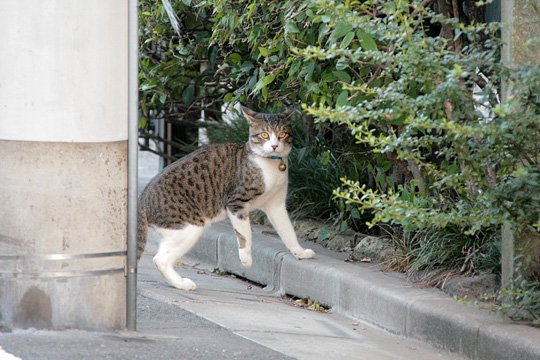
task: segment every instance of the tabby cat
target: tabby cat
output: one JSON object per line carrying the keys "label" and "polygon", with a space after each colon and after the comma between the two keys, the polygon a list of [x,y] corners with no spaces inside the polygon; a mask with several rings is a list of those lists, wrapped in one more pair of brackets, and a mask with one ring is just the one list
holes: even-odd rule
{"label": "tabby cat", "polygon": [[146,245],[148,226],[154,227],[161,236],[158,251],[153,260],[160,272],[172,286],[184,290],[193,290],[197,287],[191,279],[180,277],[174,268],[176,261],[193,247],[205,229],[213,222],[229,218],[234,228],[238,242],[240,259],[245,268],[252,265],[251,245],[252,239],[249,217],[250,211],[257,209],[264,211],[286,246],[297,259],[313,258],[316,254],[310,249],[304,249],[299,244],[285,206],[288,182],[287,157],[292,148],[291,111],[280,114],[264,114],[242,107],[242,111],[249,124],[249,141],[244,144],[216,144],[201,148],[168,166],[147,185],[140,197],[138,211],[138,259]]}

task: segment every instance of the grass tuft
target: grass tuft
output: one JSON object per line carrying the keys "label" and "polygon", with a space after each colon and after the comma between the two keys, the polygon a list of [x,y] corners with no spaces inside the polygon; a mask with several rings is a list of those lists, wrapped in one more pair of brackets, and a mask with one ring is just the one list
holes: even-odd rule
{"label": "grass tuft", "polygon": [[498,231],[493,230],[474,235],[465,235],[450,227],[441,229],[437,228],[430,228],[412,231],[404,230],[400,227],[394,227],[386,230],[394,243],[396,250],[396,256],[385,263],[386,269],[408,273],[409,278],[429,286],[441,286],[448,278],[459,275],[471,275],[483,272],[498,272],[500,268],[500,236]]}

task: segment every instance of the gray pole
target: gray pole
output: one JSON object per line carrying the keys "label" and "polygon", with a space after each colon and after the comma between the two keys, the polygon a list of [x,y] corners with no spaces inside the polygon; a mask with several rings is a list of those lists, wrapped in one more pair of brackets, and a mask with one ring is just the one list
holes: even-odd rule
{"label": "gray pole", "polygon": [[137,291],[137,221],[138,153],[138,0],[129,0],[128,7],[128,87],[128,202],[128,214],[127,279],[127,295],[126,318],[126,328],[131,331],[136,331],[136,315],[137,305],[136,301]]}
{"label": "gray pole", "polygon": [[[510,286],[514,275],[514,235],[512,230],[507,226],[503,224],[501,231],[501,287],[506,288]],[[506,1],[502,1],[501,8],[501,20],[503,24],[503,29],[501,34],[504,45],[502,48],[502,61],[508,65],[512,65],[512,51],[513,43],[512,39],[513,27],[513,12],[514,2],[511,0]],[[502,97],[503,101],[506,101],[509,95],[509,84],[504,83],[502,87]]]}
{"label": "gray pole", "polygon": [[[540,65],[540,45],[537,40],[540,39],[540,25],[537,7],[540,3],[539,0],[534,1],[524,0],[502,0],[501,4],[502,36],[503,45],[501,56],[504,64],[511,67],[518,67],[522,65]],[[540,266],[532,254],[540,254],[540,236],[536,232],[526,231],[528,228],[514,229],[503,226],[501,237],[501,286],[506,287],[510,286],[517,270],[521,274],[527,274],[534,267]],[[502,94],[504,101],[512,95],[512,84],[503,83]],[[530,259],[520,264],[515,264],[515,259],[519,257]],[[518,265],[521,267],[516,269]]]}

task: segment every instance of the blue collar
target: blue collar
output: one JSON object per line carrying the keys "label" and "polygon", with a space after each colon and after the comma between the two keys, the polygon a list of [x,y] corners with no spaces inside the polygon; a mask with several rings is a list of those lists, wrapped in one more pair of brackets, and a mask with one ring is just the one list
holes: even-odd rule
{"label": "blue collar", "polygon": [[282,160],[283,158],[279,156],[271,156],[267,158],[270,158],[268,159],[277,160]]}

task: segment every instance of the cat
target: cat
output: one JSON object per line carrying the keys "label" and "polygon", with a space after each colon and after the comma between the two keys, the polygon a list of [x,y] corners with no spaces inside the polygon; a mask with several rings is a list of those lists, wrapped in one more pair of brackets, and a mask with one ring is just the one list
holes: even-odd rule
{"label": "cat", "polygon": [[290,110],[280,114],[259,113],[242,106],[241,110],[249,125],[249,138],[246,144],[217,144],[203,147],[169,165],[146,186],[138,200],[137,259],[141,258],[147,239],[148,226],[152,226],[161,236],[157,253],[153,259],[156,266],[163,276],[173,287],[183,290],[196,290],[196,284],[190,279],[181,277],[174,269],[175,262],[194,246],[202,234],[204,229],[214,222],[229,218],[237,237],[240,261],[246,268],[252,265],[252,238],[249,214],[252,210],[259,209],[265,212],[283,242],[297,259],[314,258],[314,250],[301,248],[285,206],[288,182],[287,159],[293,144]]}

